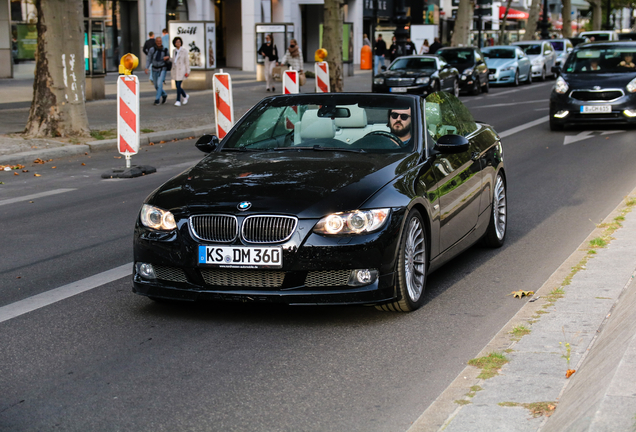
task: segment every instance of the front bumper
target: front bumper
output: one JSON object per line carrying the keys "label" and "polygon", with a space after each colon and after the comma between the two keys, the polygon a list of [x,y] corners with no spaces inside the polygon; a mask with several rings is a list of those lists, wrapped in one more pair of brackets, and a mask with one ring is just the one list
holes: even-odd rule
{"label": "front bumper", "polygon": [[[550,114],[551,122],[561,125],[572,124],[599,123],[636,124],[636,94],[628,93],[618,99],[600,102],[596,101],[583,101],[569,97],[573,89],[569,89],[567,93],[563,95],[556,93],[553,89],[550,100]],[[582,106],[610,106],[612,111],[604,113],[581,113]],[[626,110],[631,110],[633,118],[626,114]],[[563,115],[567,110],[567,115]]]}
{"label": "front bumper", "polygon": [[531,70],[532,68],[532,74],[533,78],[536,77],[541,77],[543,74],[544,69],[544,65],[542,64],[535,65],[533,64]]}
{"label": "front bumper", "polygon": [[[393,300],[396,295],[394,287],[394,272],[403,211],[394,211],[387,226],[378,232],[365,235],[342,237],[328,237],[310,232],[317,221],[300,220],[295,234],[290,240],[282,244],[283,267],[278,269],[250,269],[224,268],[197,264],[198,246],[205,243],[195,241],[190,235],[185,222],[172,233],[158,233],[138,225],[135,230],[134,251],[133,292],[151,297],[192,301],[201,300],[280,303],[291,304],[377,304]],[[366,285],[351,285],[346,281],[352,270],[368,269],[376,272],[377,277]],[[151,264],[157,275],[153,278],[144,277],[139,271],[139,263]],[[303,239],[298,232],[309,233]],[[244,246],[238,240],[235,246]]]}
{"label": "front bumper", "polygon": [[459,84],[460,92],[468,92],[472,91],[474,84],[477,79],[475,76],[471,75],[461,75],[460,77]]}
{"label": "front bumper", "polygon": [[514,79],[516,71],[517,70],[513,69],[504,71],[498,70],[493,73],[491,70],[489,73],[489,84],[509,84],[514,83]]}

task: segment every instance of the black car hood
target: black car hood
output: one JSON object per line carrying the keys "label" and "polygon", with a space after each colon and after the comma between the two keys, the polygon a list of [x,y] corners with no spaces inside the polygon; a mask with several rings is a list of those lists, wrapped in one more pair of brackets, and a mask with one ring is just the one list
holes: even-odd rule
{"label": "black car hood", "polygon": [[429,76],[435,73],[435,71],[426,71],[419,69],[401,69],[399,70],[388,70],[378,75],[385,78],[416,78],[422,76]]}
{"label": "black car hood", "polygon": [[636,77],[636,72],[631,73],[600,73],[596,74],[590,73],[564,74],[563,77],[566,81],[571,89],[592,89],[596,86],[600,87],[600,89],[624,89],[628,83]]}
{"label": "black car hood", "polygon": [[189,214],[206,212],[238,214],[237,205],[244,200],[252,204],[250,210],[240,213],[245,215],[257,213],[292,214],[304,218],[317,218],[329,213],[357,209],[380,188],[396,177],[400,162],[409,154],[374,154],[308,150],[304,151],[228,152],[212,153],[195,166],[164,184],[149,197],[147,203],[173,211],[177,210]]}

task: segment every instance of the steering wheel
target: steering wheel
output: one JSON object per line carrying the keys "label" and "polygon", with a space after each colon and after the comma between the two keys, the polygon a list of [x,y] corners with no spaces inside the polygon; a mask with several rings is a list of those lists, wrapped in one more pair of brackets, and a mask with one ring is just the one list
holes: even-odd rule
{"label": "steering wheel", "polygon": [[373,131],[367,134],[366,134],[364,138],[368,137],[372,135],[377,135],[385,137],[391,139],[398,147],[402,147],[402,141],[394,134],[390,132],[378,130],[379,131]]}

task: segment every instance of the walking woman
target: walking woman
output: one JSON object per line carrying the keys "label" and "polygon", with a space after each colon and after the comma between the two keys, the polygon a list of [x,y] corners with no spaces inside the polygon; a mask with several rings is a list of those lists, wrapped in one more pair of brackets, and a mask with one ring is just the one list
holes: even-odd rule
{"label": "walking woman", "polygon": [[273,80],[272,76],[274,67],[278,61],[278,54],[277,49],[273,42],[271,34],[267,34],[265,37],[265,42],[261,46],[258,51],[260,55],[264,56],[264,63],[266,83],[266,90],[269,91],[275,91],[275,88],[273,84]]}
{"label": "walking woman", "polygon": [[299,75],[299,81],[302,81],[301,75],[304,75],[304,64],[303,60],[302,51],[299,47],[295,39],[291,39],[289,47],[286,51],[281,61],[282,65],[288,64],[294,70],[298,71]]}
{"label": "walking woman", "polygon": [[[188,49],[183,46],[183,40],[179,37],[175,37],[172,42],[175,48],[173,51],[173,55],[172,59],[173,65],[171,71],[171,77],[175,82],[177,89],[177,99],[174,106],[179,106],[187,104],[189,97],[182,88],[182,81],[188,77],[191,71],[190,66]],[[181,96],[183,96],[183,102],[181,102]]]}

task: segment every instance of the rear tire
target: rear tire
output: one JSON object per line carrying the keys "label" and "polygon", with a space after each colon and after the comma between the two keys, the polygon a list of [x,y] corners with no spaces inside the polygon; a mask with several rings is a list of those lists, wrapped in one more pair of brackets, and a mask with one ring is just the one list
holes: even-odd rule
{"label": "rear tire", "polygon": [[507,210],[506,183],[501,173],[497,174],[497,175],[493,189],[493,197],[490,221],[486,233],[483,238],[483,242],[486,246],[496,248],[503,246],[507,230]]}
{"label": "rear tire", "polygon": [[424,302],[424,294],[426,282],[428,262],[426,231],[422,217],[419,212],[413,211],[408,214],[401,238],[397,266],[395,274],[395,288],[398,298],[394,302],[376,306],[379,311],[409,312],[418,309]]}
{"label": "rear tire", "polygon": [[542,74],[540,80],[543,81],[541,82],[546,81],[546,70],[545,65],[542,70]]}

